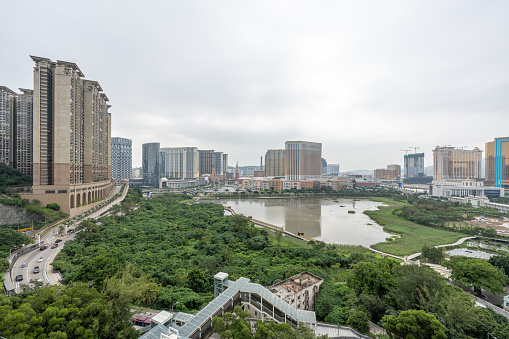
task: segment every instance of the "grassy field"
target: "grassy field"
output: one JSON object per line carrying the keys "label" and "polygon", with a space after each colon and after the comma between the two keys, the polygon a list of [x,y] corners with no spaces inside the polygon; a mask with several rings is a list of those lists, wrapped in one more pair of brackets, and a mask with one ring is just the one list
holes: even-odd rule
{"label": "grassy field", "polygon": [[391,214],[393,210],[406,204],[385,198],[374,198],[373,200],[382,202],[387,206],[381,206],[377,211],[364,211],[369,217],[383,227],[386,232],[399,234],[401,236],[395,240],[376,244],[371,247],[373,248],[391,254],[403,256],[415,253],[420,252],[424,244],[431,246],[442,244],[452,243],[463,237],[469,236],[466,234],[439,229],[434,228],[417,224]]}

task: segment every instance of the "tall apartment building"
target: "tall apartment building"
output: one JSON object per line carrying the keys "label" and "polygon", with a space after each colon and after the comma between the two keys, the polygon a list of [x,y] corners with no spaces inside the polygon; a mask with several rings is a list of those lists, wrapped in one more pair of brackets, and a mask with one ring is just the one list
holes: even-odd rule
{"label": "tall apartment building", "polygon": [[161,162],[164,162],[163,156],[160,151],[160,143],[146,143],[142,145],[142,168],[143,184],[144,186],[159,187],[159,180],[161,177]]}
{"label": "tall apartment building", "polygon": [[108,99],[97,81],[83,80],[84,75],[76,63],[58,60],[54,62],[47,58],[31,56],[34,62],[33,124],[33,194],[28,198],[40,200],[42,204],[51,202],[58,203],[63,211],[73,216],[87,209],[83,206],[106,196],[112,190],[111,173],[111,115],[108,111]]}
{"label": "tall apartment building", "polygon": [[437,146],[433,151],[433,180],[464,179],[474,179],[482,177],[481,167],[482,155],[482,151],[476,147],[472,150],[466,150],[461,148],[447,147],[441,147]]}
{"label": "tall apartment building", "polygon": [[212,174],[212,170],[214,167],[214,163],[215,159],[214,152],[213,150],[200,150],[198,151],[199,163],[199,175],[201,176],[205,174]]}
{"label": "tall apartment building", "polygon": [[265,175],[269,177],[285,177],[285,149],[272,149],[267,151],[265,157]]}
{"label": "tall apartment building", "polygon": [[198,151],[197,147],[168,147],[160,149],[163,161],[161,175],[169,179],[193,179],[198,178],[199,174],[198,165]]}
{"label": "tall apartment building", "polygon": [[376,179],[391,180],[395,180],[400,178],[401,172],[401,166],[397,164],[390,164],[392,165],[388,165],[386,169],[376,169],[374,173]]}
{"label": "tall apartment building", "polygon": [[289,180],[302,180],[312,178],[320,178],[322,169],[321,165],[322,151],[322,144],[313,142],[301,141],[285,141],[285,148],[286,167],[285,177]]}
{"label": "tall apartment building", "polygon": [[322,170],[322,174],[327,174],[327,162],[325,158],[322,158],[321,161]]}
{"label": "tall apartment building", "polygon": [[124,138],[118,137],[111,137],[111,152],[112,156],[111,163],[111,177],[114,179],[130,179],[132,172],[132,140]]}
{"label": "tall apartment building", "polygon": [[485,148],[486,153],[485,154],[485,184],[491,186],[509,188],[509,137],[500,137],[491,142],[486,143]]}
{"label": "tall apartment building", "polygon": [[12,145],[13,133],[13,118],[15,109],[16,93],[5,86],[1,86],[0,89],[0,163],[11,166],[13,165]]}
{"label": "tall apartment building", "polygon": [[33,116],[33,91],[28,89],[20,89],[21,95],[4,86],[0,86],[0,162],[10,166],[20,171],[28,176],[32,177],[32,144],[33,140],[32,136],[33,130],[33,126],[32,122]]}
{"label": "tall apartment building", "polygon": [[420,177],[424,176],[424,153],[416,153],[414,154],[408,154],[404,156],[404,178],[411,178]]}

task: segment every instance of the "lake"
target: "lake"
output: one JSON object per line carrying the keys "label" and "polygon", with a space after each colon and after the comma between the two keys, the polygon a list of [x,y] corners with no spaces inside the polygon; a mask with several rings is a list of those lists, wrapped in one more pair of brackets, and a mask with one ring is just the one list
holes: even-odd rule
{"label": "lake", "polygon": [[237,214],[241,214],[282,227],[291,233],[303,232],[305,236],[319,240],[327,243],[361,245],[367,247],[375,243],[384,242],[387,237],[391,237],[391,234],[384,232],[382,227],[373,222],[369,217],[362,213],[366,210],[376,210],[381,203],[368,200],[317,198],[283,199],[276,199],[223,199],[212,201],[233,208]]}

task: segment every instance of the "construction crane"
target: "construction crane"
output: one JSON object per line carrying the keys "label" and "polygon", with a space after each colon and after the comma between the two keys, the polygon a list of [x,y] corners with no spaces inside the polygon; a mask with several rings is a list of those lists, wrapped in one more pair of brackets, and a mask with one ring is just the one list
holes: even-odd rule
{"label": "construction crane", "polygon": [[414,153],[416,153],[416,150],[421,148],[417,147],[409,147],[407,148],[414,149]]}
{"label": "construction crane", "polygon": [[407,153],[404,155],[408,155],[408,152],[412,150],[409,149],[400,149],[400,151],[404,151]]}

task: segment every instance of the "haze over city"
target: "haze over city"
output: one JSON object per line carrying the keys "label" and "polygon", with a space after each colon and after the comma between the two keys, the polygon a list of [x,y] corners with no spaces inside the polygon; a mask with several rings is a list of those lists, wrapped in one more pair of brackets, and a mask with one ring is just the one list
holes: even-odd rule
{"label": "haze over city", "polygon": [[478,147],[484,150],[484,143],[508,134],[509,47],[506,41],[508,3],[471,1],[398,1],[312,2],[292,1],[220,2],[194,1],[162,3],[133,1],[72,3],[61,1],[11,1],[3,4],[1,26],[5,32],[3,44],[1,79],[2,84],[11,88],[33,88],[33,55],[78,63],[87,79],[98,79],[110,98],[112,118],[112,135],[133,139],[133,166],[141,166],[141,143],[156,141],[163,146],[195,146],[201,149],[219,149],[229,154],[230,164],[256,165],[267,149],[284,148],[284,140],[309,140],[323,143],[323,157],[330,163],[340,163],[341,171],[379,168],[391,163],[402,163],[403,150],[413,145],[426,154],[426,166],[431,164],[431,149],[438,145]]}

